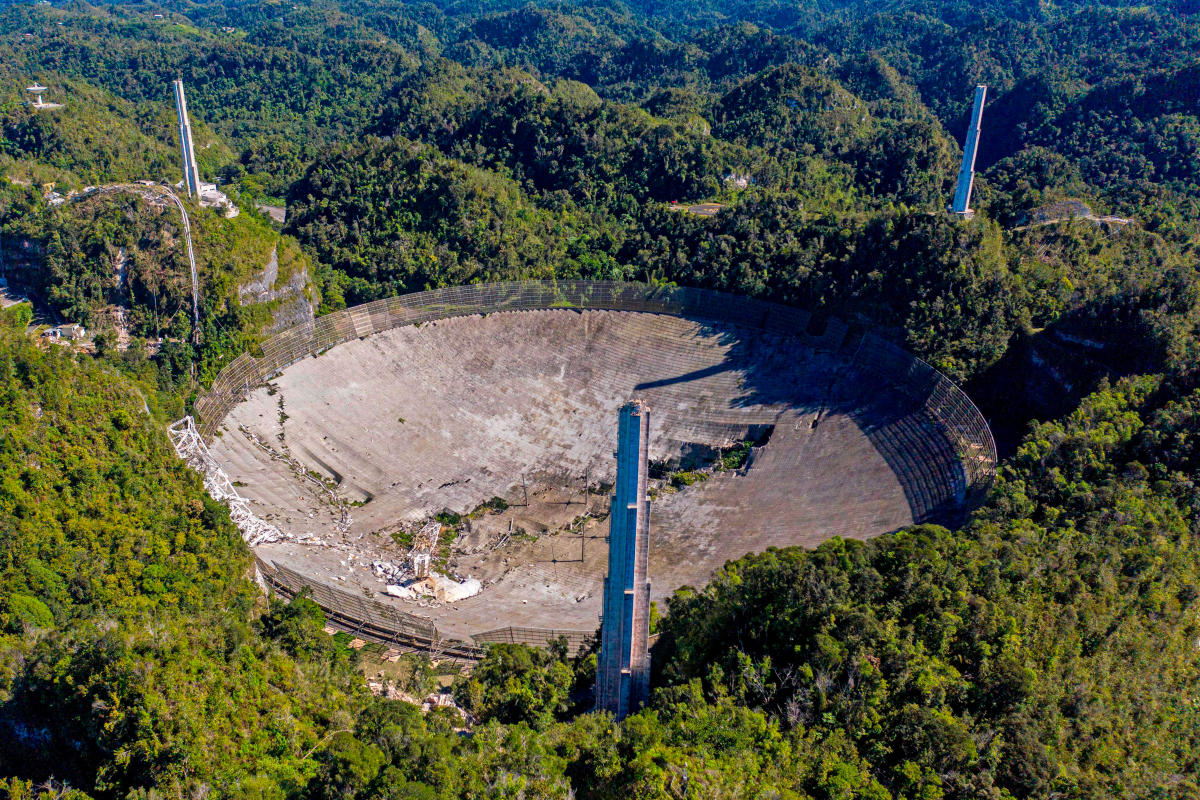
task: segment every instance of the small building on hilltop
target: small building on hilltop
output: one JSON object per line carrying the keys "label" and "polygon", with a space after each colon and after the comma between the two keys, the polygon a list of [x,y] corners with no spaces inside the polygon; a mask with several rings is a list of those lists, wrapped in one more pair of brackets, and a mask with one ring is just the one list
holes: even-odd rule
{"label": "small building on hilltop", "polygon": [[83,340],[86,336],[86,329],[83,325],[76,323],[65,323],[49,330],[43,335],[53,338],[68,340]]}

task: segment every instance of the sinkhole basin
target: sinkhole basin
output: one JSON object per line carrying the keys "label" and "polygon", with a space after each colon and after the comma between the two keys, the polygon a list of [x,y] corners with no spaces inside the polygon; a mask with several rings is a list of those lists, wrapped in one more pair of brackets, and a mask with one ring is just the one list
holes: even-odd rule
{"label": "sinkhole basin", "polygon": [[[258,515],[276,525],[286,538],[254,547],[259,559],[361,602],[363,597],[425,619],[443,636],[462,639],[504,627],[589,631],[597,627],[607,562],[607,508],[615,471],[617,411],[634,396],[650,408],[652,471],[662,477],[651,496],[649,567],[653,598],[660,601],[682,585],[702,586],[724,562],[771,547],[814,546],[834,536],[863,539],[920,522],[956,523],[977,502],[994,474],[996,451],[986,424],[968,398],[944,376],[866,328],[811,317],[797,309],[707,291],[618,283],[527,282],[460,287],[393,298],[331,315],[280,335],[229,365],[195,409],[213,455]],[[372,561],[404,562],[406,534],[443,511],[467,516],[447,552],[446,571],[483,581],[482,593],[451,605],[390,598],[371,568]],[[740,447],[749,454],[718,470],[722,454]],[[481,507],[494,497],[508,504],[501,512]]]}

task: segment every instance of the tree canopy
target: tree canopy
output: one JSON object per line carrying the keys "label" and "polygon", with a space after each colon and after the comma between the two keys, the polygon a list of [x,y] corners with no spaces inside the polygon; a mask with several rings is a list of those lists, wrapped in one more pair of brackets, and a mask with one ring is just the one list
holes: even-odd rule
{"label": "tree canopy", "polygon": [[[0,797],[386,800],[390,798],[894,798],[898,800],[1200,796],[1200,710],[1194,700],[1200,603],[1200,264],[1200,17],[1195,2],[1116,3],[778,2],[485,2],[357,0],[90,4],[77,2],[0,7],[0,263],[6,282],[33,300],[0,312]],[[751,554],[671,598],[659,623],[650,706],[620,722],[589,710],[596,655],[500,644],[446,689],[470,718],[371,695],[354,651],[326,633],[324,612],[309,598],[264,598],[251,579],[252,557],[223,509],[175,457],[163,432],[223,366],[289,320],[428,287],[528,277],[620,279],[707,287],[787,303],[871,327],[964,384],[992,424],[1004,458],[987,502],[957,531],[923,525],[878,537]],[[87,186],[180,178],[169,81],[186,82],[203,178],[221,184],[243,211],[231,220],[188,200],[198,264],[200,331],[193,331],[191,281],[177,211],[129,195],[77,196]],[[971,220],[946,214],[974,84],[989,85]],[[25,330],[59,318],[102,330],[91,351],[46,345]],[[36,79],[64,109],[36,112],[19,95]],[[429,690],[431,665],[413,662],[414,686]],[[115,317],[126,337],[111,345],[106,326]],[[257,206],[287,206],[280,224]]]}

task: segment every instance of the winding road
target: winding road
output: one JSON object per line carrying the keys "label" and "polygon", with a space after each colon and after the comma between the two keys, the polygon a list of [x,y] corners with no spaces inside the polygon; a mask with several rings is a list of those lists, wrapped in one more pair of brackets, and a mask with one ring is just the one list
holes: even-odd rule
{"label": "winding road", "polygon": [[193,324],[193,344],[198,345],[200,340],[199,291],[198,273],[195,256],[189,216],[184,205],[177,195],[168,186],[157,184],[133,183],[119,183],[90,188],[67,199],[72,203],[100,195],[118,193],[130,193],[138,195],[148,202],[170,201],[178,209],[182,220],[186,251],[190,267],[192,287]]}

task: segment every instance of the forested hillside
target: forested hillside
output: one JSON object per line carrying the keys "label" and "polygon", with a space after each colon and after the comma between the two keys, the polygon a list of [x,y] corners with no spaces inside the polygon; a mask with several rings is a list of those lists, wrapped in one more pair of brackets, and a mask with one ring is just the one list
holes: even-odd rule
{"label": "forested hillside", "polygon": [[[90,4],[76,0],[0,7],[0,277],[34,301],[2,312],[0,372],[0,798],[442,798],[1200,798],[1200,628],[1200,262],[1200,7],[1193,3],[840,2],[490,2],[363,0]],[[476,721],[370,696],[351,650],[322,633],[323,613],[310,601],[268,602],[250,580],[251,556],[222,509],[175,458],[163,432],[225,363],[283,325],[364,301],[432,287],[526,277],[623,279],[708,287],[780,301],[874,326],[966,386],[995,429],[1004,459],[989,500],[959,531],[923,526],[870,540],[748,555],[664,607],[650,707],[620,723],[588,711],[595,659],[500,645],[452,693]],[[219,183],[243,211],[233,220],[186,200],[198,257],[200,330],[193,330],[191,282],[177,210],[130,194],[71,196],[90,185],[181,180],[170,80],[186,82],[202,177]],[[974,85],[988,84],[972,220],[946,214]],[[31,317],[82,321],[98,333],[90,348],[50,346],[25,329]],[[22,102],[35,80],[63,110],[37,112]],[[287,205],[282,225],[257,212],[257,204]]]}

